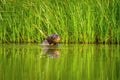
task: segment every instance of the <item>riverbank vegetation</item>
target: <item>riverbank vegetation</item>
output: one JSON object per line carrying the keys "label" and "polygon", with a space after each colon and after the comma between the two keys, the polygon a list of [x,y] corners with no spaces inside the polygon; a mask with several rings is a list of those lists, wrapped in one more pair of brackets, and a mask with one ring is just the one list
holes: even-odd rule
{"label": "riverbank vegetation", "polygon": [[62,42],[67,43],[116,43],[120,44],[120,0],[43,0],[15,0],[1,0],[0,3],[0,41],[1,43],[8,42],[15,42],[19,43],[24,42],[42,42],[46,36],[55,33],[60,35],[62,39]]}

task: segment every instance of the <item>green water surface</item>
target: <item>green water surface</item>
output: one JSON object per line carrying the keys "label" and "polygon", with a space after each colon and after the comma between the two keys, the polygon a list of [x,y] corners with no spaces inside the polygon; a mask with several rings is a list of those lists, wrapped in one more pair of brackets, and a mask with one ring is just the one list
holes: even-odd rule
{"label": "green water surface", "polygon": [[52,47],[48,48],[48,47],[41,46],[38,44],[1,44],[0,47],[0,80],[120,80],[120,46],[118,45],[104,45],[98,44],[100,45],[91,44],[87,45],[89,44],[62,44],[57,47]]}

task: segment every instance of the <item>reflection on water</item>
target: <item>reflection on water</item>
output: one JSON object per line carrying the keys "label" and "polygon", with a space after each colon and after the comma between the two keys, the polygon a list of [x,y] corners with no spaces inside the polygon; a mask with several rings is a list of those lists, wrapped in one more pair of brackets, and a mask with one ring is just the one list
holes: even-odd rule
{"label": "reflection on water", "polygon": [[42,47],[36,44],[29,44],[25,45],[15,44],[3,44],[1,45],[0,46],[0,80],[120,80],[120,46],[118,45],[92,45],[75,44],[65,45],[63,44],[62,46],[55,48]]}
{"label": "reflection on water", "polygon": [[46,55],[47,55],[52,58],[56,58],[60,57],[60,50],[58,49],[46,49],[45,51]]}
{"label": "reflection on water", "polygon": [[60,56],[60,50],[58,45],[54,46],[44,46],[46,45],[42,46],[42,51],[51,58],[59,58]]}

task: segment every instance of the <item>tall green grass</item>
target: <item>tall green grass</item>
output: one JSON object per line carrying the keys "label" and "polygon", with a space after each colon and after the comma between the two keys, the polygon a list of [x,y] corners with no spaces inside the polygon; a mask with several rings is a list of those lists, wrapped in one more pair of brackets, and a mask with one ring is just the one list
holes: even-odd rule
{"label": "tall green grass", "polygon": [[56,33],[60,35],[62,39],[62,41],[66,43],[72,42],[79,43],[77,42],[88,43],[120,43],[120,0],[43,0],[21,0],[1,0],[0,3],[0,39],[1,43],[6,42],[42,42],[43,39],[47,36],[51,34]]}

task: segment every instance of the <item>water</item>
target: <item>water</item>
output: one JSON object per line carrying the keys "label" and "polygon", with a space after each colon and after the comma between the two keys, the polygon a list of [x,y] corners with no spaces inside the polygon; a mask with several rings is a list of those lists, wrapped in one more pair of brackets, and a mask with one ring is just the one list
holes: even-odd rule
{"label": "water", "polygon": [[63,44],[58,46],[60,47],[53,47],[49,49],[48,47],[44,47],[37,44],[1,44],[0,47],[0,80],[120,80],[120,46],[118,45],[97,45],[89,44],[91,45],[85,44],[70,44],[69,45]]}

